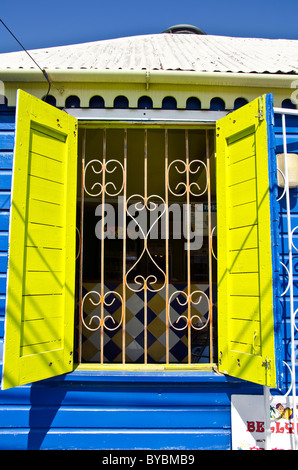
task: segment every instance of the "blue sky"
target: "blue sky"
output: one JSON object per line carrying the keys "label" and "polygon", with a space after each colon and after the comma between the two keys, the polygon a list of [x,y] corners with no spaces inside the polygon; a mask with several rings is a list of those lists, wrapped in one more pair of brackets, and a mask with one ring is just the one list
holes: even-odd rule
{"label": "blue sky", "polygon": [[[251,0],[247,2],[240,0],[170,0],[152,0],[148,1],[124,0],[54,0],[47,1],[33,0],[13,0],[9,1],[1,0],[0,17],[12,31],[26,49],[30,49],[78,43],[145,34],[154,34],[163,32],[167,28],[176,24],[192,24],[202,29],[208,34],[230,36],[298,39],[298,0]],[[0,22],[0,52],[8,52],[22,50]]]}

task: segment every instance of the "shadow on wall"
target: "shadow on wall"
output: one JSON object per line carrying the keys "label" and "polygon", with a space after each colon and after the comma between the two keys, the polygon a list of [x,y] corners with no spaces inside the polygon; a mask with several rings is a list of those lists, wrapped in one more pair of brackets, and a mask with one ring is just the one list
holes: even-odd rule
{"label": "shadow on wall", "polygon": [[[47,435],[51,429],[64,427],[63,418],[61,419],[58,414],[67,393],[67,387],[60,386],[57,387],[56,381],[52,379],[34,383],[31,385],[30,402],[31,406],[29,414],[29,419],[28,450],[40,450],[44,448],[43,443]],[[64,376],[58,376],[59,382],[64,381]]]}

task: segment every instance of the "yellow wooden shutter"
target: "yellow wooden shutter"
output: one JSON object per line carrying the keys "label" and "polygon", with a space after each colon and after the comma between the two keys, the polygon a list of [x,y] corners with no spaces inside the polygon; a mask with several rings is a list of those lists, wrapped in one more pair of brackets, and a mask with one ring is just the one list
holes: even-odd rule
{"label": "yellow wooden shutter", "polygon": [[266,94],[218,121],[216,129],[217,188],[218,232],[218,302],[219,368],[221,372],[260,384],[274,387],[276,382],[274,348],[273,282],[271,244],[270,205],[268,166],[268,146]]}
{"label": "yellow wooden shutter", "polygon": [[76,193],[77,151],[77,121],[71,116],[24,92],[19,89],[17,103],[17,114],[11,211],[10,218],[10,235],[4,356],[2,388],[4,389],[50,377],[71,371],[73,367],[75,253]]}

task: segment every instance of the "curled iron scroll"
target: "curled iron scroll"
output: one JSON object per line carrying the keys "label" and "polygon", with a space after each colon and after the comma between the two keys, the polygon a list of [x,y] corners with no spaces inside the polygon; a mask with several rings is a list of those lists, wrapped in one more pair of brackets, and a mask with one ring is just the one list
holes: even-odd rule
{"label": "curled iron scroll", "polygon": [[[203,322],[201,317],[197,314],[188,317],[185,315],[179,315],[176,321],[175,320],[176,325],[174,325],[171,319],[171,315],[169,312],[169,322],[172,328],[178,331],[181,331],[185,329],[189,326],[196,330],[201,330],[206,327],[209,322],[210,316],[210,312],[208,307],[208,317],[206,321],[207,322]],[[196,290],[189,295],[182,291],[177,291],[173,292],[169,299],[169,306],[174,300],[175,296],[180,296],[181,294],[185,299],[185,301],[181,301],[178,297],[175,299],[180,306],[186,306],[191,304],[194,305],[199,305],[204,297],[209,305],[210,301],[206,293],[200,290]],[[180,327],[175,326],[181,321],[186,322]],[[195,294],[200,294],[197,300],[194,299]],[[196,323],[200,323],[202,325],[197,327]],[[169,311],[171,313],[171,307]],[[196,322],[193,321],[196,319]]]}
{"label": "curled iron scroll", "polygon": [[[89,325],[86,324],[83,313],[82,314],[82,322],[85,327],[90,331],[95,331],[101,328],[106,329],[110,331],[114,331],[120,327],[122,323],[123,317],[122,312],[120,322],[116,322],[112,315],[108,314],[109,315],[92,315],[89,321]],[[82,313],[84,310],[84,304],[89,296],[89,300],[93,306],[97,306],[102,305],[105,307],[110,307],[116,301],[115,297],[117,297],[123,305],[123,300],[121,295],[115,291],[110,291],[106,292],[103,296],[96,291],[89,291],[84,297],[82,301]],[[110,320],[116,326],[112,328],[107,326],[107,320]],[[90,326],[94,320],[98,324],[94,327]],[[108,297],[111,295],[115,296],[109,303]],[[98,301],[93,301],[92,296],[98,297]]]}
{"label": "curled iron scroll", "polygon": [[[206,165],[203,161],[199,160],[193,160],[188,164],[182,160],[176,158],[168,167],[168,176],[170,176],[170,171],[173,165],[176,171],[180,174],[188,173],[194,175],[198,173],[202,166],[206,172],[206,183],[205,188],[201,189],[198,183],[194,182],[190,183],[188,188],[186,182],[181,181],[176,185],[174,189],[172,189],[170,183],[168,183],[168,188],[171,194],[175,196],[182,196],[187,193],[188,190],[191,195],[198,197],[203,195],[207,191],[208,187],[208,180],[207,176],[208,174],[208,170]],[[194,192],[192,188],[197,188],[199,192]],[[178,167],[181,165],[182,169]],[[194,166],[197,165],[197,167]]]}
{"label": "curled iron scroll", "polygon": [[[101,160],[93,159],[88,162],[83,170],[83,183],[84,189],[87,194],[92,197],[97,197],[101,195],[104,189],[105,194],[109,195],[114,197],[120,194],[123,189],[124,185],[124,168],[121,162],[115,159],[108,160],[104,165]],[[103,178],[101,178],[101,181],[94,181],[90,189],[87,189],[86,178],[87,171],[88,173],[90,168],[94,175],[103,175],[103,173],[108,174],[113,174],[117,169],[117,167],[120,168],[122,175],[122,180],[118,189],[113,181],[106,181],[105,180],[103,184]]]}

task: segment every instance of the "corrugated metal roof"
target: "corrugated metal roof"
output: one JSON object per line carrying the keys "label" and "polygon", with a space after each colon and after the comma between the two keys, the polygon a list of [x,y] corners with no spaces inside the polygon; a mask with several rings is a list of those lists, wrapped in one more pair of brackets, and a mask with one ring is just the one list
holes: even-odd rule
{"label": "corrugated metal roof", "polygon": [[[246,38],[188,34],[158,34],[131,37],[100,41],[34,50],[29,51],[40,67],[50,70],[58,69],[63,70],[166,70],[203,72],[284,73],[298,73],[298,40]],[[0,69],[27,70],[37,68],[25,51],[8,53],[0,54]]]}

